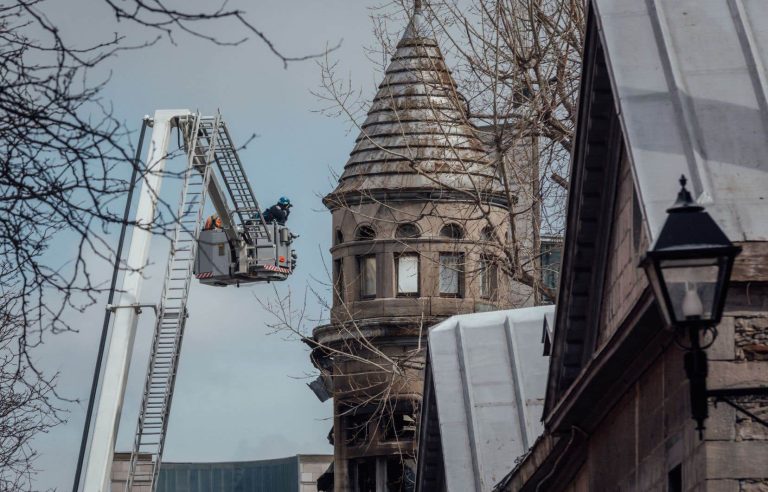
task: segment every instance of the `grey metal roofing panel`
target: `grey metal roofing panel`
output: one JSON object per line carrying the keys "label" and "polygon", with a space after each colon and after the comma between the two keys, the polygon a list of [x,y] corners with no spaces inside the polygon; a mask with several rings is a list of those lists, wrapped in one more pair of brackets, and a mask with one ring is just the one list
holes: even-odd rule
{"label": "grey metal roofing panel", "polygon": [[538,307],[454,316],[430,329],[429,336],[429,362],[433,377],[447,486],[449,491],[489,491],[510,469],[516,457],[524,454],[542,431],[541,418],[548,366],[547,358],[542,355],[541,334],[545,316],[553,311],[553,306]]}
{"label": "grey metal roofing panel", "polygon": [[768,63],[768,3],[764,0],[591,0],[596,10],[627,145],[651,237],[655,238],[665,218],[665,210],[671,205],[679,188],[677,179],[682,173],[690,177],[695,194],[733,241],[768,241],[768,220],[764,219],[768,203],[768,112],[766,67]]}

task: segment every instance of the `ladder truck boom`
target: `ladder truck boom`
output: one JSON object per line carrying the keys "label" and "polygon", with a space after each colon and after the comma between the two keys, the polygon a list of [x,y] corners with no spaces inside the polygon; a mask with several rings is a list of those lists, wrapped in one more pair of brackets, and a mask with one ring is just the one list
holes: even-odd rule
{"label": "ladder truck boom", "polygon": [[[167,263],[160,302],[156,307],[156,320],[139,416],[135,433],[126,489],[155,490],[163,452],[185,326],[188,315],[187,300],[193,275],[204,285],[222,286],[286,280],[293,270],[295,254],[291,246],[295,237],[287,227],[265,221],[231,137],[220,115],[205,117],[187,110],[157,110],[152,121],[153,131],[147,162],[147,172],[142,184],[134,229],[126,264],[133,268],[125,273],[119,304],[110,307],[115,316],[101,380],[101,391],[95,405],[95,418],[88,457],[84,465],[83,492],[106,492],[110,490],[110,472],[137,324],[140,289],[149,252],[149,242],[172,129],[176,128],[182,134],[187,156],[180,200]],[[205,204],[208,197],[221,220],[221,227],[201,230]]]}

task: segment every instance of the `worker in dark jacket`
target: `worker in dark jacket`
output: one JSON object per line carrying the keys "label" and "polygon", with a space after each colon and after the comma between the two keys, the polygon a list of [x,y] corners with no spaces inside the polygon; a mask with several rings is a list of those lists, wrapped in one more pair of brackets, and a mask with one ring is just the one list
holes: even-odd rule
{"label": "worker in dark jacket", "polygon": [[290,212],[291,205],[290,200],[286,197],[281,197],[277,203],[266,210],[263,214],[264,219],[266,223],[276,222],[280,225],[285,225]]}

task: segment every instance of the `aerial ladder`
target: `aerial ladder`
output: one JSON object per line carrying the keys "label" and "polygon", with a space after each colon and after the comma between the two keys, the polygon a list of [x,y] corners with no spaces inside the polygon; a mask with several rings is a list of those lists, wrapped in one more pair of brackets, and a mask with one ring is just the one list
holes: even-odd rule
{"label": "aerial ladder", "polygon": [[[119,303],[106,307],[114,313],[114,321],[101,376],[101,391],[94,407],[95,417],[88,455],[84,461],[83,492],[109,492],[114,450],[139,313],[143,307],[153,307],[156,317],[149,360],[130,461],[126,489],[155,490],[162,458],[185,327],[188,316],[187,301],[193,277],[203,285],[224,286],[260,282],[283,281],[293,273],[296,257],[292,244],[295,237],[287,227],[265,220],[227,127],[220,115],[202,116],[187,110],[159,110],[150,122],[153,129],[126,266]],[[158,196],[167,158],[170,135],[174,128],[180,133],[186,155],[179,205],[172,227],[170,247],[159,305],[138,303],[144,268],[147,263],[153,222],[157,214]],[[221,221],[220,226],[203,228],[204,209],[208,198]],[[78,469],[75,487],[77,491],[81,469]]]}

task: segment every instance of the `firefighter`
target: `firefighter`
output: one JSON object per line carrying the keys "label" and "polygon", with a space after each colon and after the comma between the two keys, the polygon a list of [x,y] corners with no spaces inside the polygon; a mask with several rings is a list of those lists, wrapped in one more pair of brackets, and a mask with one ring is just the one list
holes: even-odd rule
{"label": "firefighter", "polygon": [[266,210],[263,214],[264,219],[266,223],[277,222],[280,226],[285,225],[286,222],[290,213],[290,209],[292,206],[290,200],[286,197],[281,197],[277,203]]}

